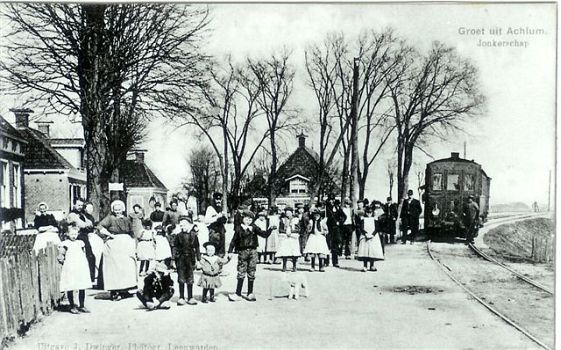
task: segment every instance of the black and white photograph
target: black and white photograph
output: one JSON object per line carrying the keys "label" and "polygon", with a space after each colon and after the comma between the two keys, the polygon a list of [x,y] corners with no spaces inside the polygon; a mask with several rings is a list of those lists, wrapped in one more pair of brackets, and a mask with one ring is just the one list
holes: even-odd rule
{"label": "black and white photograph", "polygon": [[377,2],[120,2],[0,2],[0,350],[200,350],[251,349],[555,349],[557,10],[556,2]]}

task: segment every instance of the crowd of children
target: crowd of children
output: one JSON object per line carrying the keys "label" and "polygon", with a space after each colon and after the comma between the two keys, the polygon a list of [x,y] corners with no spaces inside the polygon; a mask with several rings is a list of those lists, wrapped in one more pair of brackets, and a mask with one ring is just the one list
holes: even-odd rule
{"label": "crowd of children", "polygon": [[[194,272],[200,269],[200,277],[197,284],[202,290],[202,303],[215,302],[215,290],[222,286],[221,278],[223,266],[231,260],[233,253],[237,254],[237,283],[235,293],[227,295],[230,301],[241,301],[244,282],[247,277],[247,292],[244,298],[249,301],[255,301],[254,287],[257,263],[275,264],[282,262],[282,272],[290,266],[292,271],[297,271],[299,258],[311,262],[311,271],[325,272],[331,258],[334,267],[338,267],[338,256],[343,254],[348,258],[353,255],[364,264],[362,271],[376,271],[375,261],[384,259],[384,232],[382,225],[385,213],[379,202],[371,206],[361,200],[357,210],[350,211],[348,204],[341,209],[340,203],[330,196],[324,205],[317,205],[311,209],[302,205],[284,208],[280,216],[276,207],[268,212],[261,208],[251,207],[236,211],[234,222],[234,233],[227,251],[216,252],[224,243],[210,239],[202,245],[206,253],[201,255],[198,230],[201,223],[194,223],[192,217],[187,215],[180,216],[171,224],[164,226],[159,221],[141,220],[142,228],[136,234],[136,258],[139,266],[138,275],[144,278],[144,285],[135,295],[148,310],[169,308],[169,302],[175,291],[173,281],[170,276],[171,270],[176,269],[179,294],[178,305],[197,305],[193,296]],[[83,241],[77,240],[78,228],[74,225],[68,225],[67,239],[61,242],[59,260],[63,265],[59,290],[67,292],[71,313],[90,312],[85,306],[85,290],[92,287]],[[75,305],[73,291],[78,290],[79,306]]]}

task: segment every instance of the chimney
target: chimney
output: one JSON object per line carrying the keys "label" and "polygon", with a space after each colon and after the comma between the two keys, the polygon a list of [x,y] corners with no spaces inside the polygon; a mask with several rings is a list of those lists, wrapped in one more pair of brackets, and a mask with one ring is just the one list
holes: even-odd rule
{"label": "chimney", "polygon": [[306,146],[305,143],[306,136],[302,131],[301,134],[297,135],[299,146],[299,148],[304,148]]}
{"label": "chimney", "polygon": [[451,154],[451,158],[454,159],[459,159],[459,153],[457,152],[452,152]]}
{"label": "chimney", "polygon": [[16,128],[25,128],[29,127],[29,117],[32,112],[34,111],[28,108],[14,108],[9,110],[14,113],[16,120]]}
{"label": "chimney", "polygon": [[44,134],[47,138],[50,138],[50,124],[54,124],[53,123],[52,121],[37,121],[36,123],[39,131]]}
{"label": "chimney", "polygon": [[145,150],[136,150],[134,151],[135,157],[135,162],[138,163],[144,163],[144,156]]}

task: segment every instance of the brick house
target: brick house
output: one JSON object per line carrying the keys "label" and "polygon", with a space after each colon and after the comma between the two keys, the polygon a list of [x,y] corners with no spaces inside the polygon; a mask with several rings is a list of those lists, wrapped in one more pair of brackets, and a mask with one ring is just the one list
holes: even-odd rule
{"label": "brick house", "polygon": [[[277,199],[277,205],[280,209],[286,205],[292,206],[298,203],[310,203],[310,194],[312,187],[317,180],[320,167],[320,162],[319,155],[312,149],[306,146],[306,136],[302,133],[297,135],[298,143],[298,147],[277,170],[277,180],[275,184]],[[333,182],[329,178],[326,182]]]}
{"label": "brick house", "polygon": [[136,149],[129,152],[127,159],[120,167],[119,174],[121,181],[124,185],[126,196],[126,201],[127,211],[131,212],[133,205],[138,204],[144,209],[146,215],[149,215],[153,209],[151,206],[156,202],[160,202],[165,209],[167,202],[167,196],[168,190],[165,186],[145,163],[145,156],[146,150],[140,149]]}
{"label": "brick house", "polygon": [[50,213],[54,214],[57,219],[61,219],[70,211],[75,199],[86,196],[86,175],[83,170],[73,165],[52,146],[48,136],[48,131],[40,126],[43,132],[29,127],[29,115],[34,112],[29,109],[11,109],[16,118],[16,128],[26,141],[24,165],[25,204],[25,219],[27,226],[33,223],[34,216],[39,203],[44,202],[48,204]]}
{"label": "brick house", "polygon": [[22,135],[8,122],[0,115],[0,217],[2,228],[12,230],[23,227],[24,223],[24,211],[25,207],[23,171],[24,167],[24,154],[27,143]]}

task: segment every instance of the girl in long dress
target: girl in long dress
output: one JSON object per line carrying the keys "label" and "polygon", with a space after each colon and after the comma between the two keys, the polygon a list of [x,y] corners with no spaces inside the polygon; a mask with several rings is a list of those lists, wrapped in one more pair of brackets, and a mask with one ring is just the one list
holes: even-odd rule
{"label": "girl in long dress", "polygon": [[[363,272],[370,271],[377,271],[374,265],[375,261],[380,260],[384,260],[384,254],[382,248],[381,239],[376,229],[376,220],[370,207],[366,211],[366,215],[363,220],[357,256],[359,260],[363,261]],[[367,266],[369,263],[369,268],[367,271]]]}
{"label": "girl in long dress", "polygon": [[300,220],[293,216],[293,209],[287,206],[284,211],[284,216],[281,218],[279,228],[279,246],[276,255],[277,258],[282,258],[283,266],[283,271],[286,271],[287,261],[290,258],[293,264],[293,271],[297,271],[297,260],[301,255],[299,241],[299,230]]}
{"label": "girl in long dress", "polygon": [[[258,235],[258,246],[257,251],[258,255],[258,259],[257,263],[260,263],[262,258],[264,263],[266,263],[268,259],[266,251],[267,239]],[[257,214],[257,218],[254,223],[263,231],[267,231],[267,225],[266,212],[261,211]]]}
{"label": "girl in long dress", "polygon": [[266,241],[266,251],[268,259],[266,263],[276,263],[276,254],[278,247],[279,237],[279,233],[278,229],[280,221],[280,218],[278,214],[278,209],[275,207],[271,207],[269,215],[267,218],[269,228],[271,226],[277,227],[277,229],[274,229],[269,236]]}
{"label": "girl in long dress", "polygon": [[137,257],[140,262],[139,276],[143,276],[146,275],[148,271],[150,265],[150,261],[155,259],[155,245],[154,234],[151,228],[152,224],[150,220],[143,220],[142,225],[143,223],[144,228],[140,235],[138,239],[137,248]]}
{"label": "girl in long dress", "polygon": [[111,203],[112,213],[105,217],[98,225],[100,234],[106,237],[106,241],[104,246],[102,267],[103,277],[104,289],[110,291],[112,300],[119,300],[130,295],[127,291],[137,288],[136,252],[135,241],[133,237],[132,227],[130,219],[124,215],[125,205],[122,201],[117,200]]}
{"label": "girl in long dress", "polygon": [[319,271],[324,273],[323,261],[330,253],[326,239],[326,235],[328,231],[326,219],[322,219],[321,213],[317,209],[313,209],[311,213],[313,218],[309,220],[308,230],[309,232],[307,243],[304,249],[304,254],[311,255],[311,271],[315,271],[315,261],[317,256],[319,263]]}
{"label": "girl in long dress", "polygon": [[[90,311],[84,306],[85,298],[85,289],[92,288],[92,283],[90,277],[90,270],[85,251],[85,243],[81,240],[77,240],[79,229],[75,223],[68,227],[67,239],[61,242],[59,246],[59,253],[58,258],[59,262],[63,264],[61,272],[60,283],[59,287],[61,292],[66,292],[70,305],[70,312],[74,314],[83,313],[87,313]],[[78,290],[79,304],[78,309],[74,302],[74,290]]]}
{"label": "girl in long dress", "polygon": [[164,263],[168,269],[171,267],[171,260],[172,254],[171,247],[165,232],[161,225],[155,227],[156,232],[155,241],[155,258],[157,262]]}

